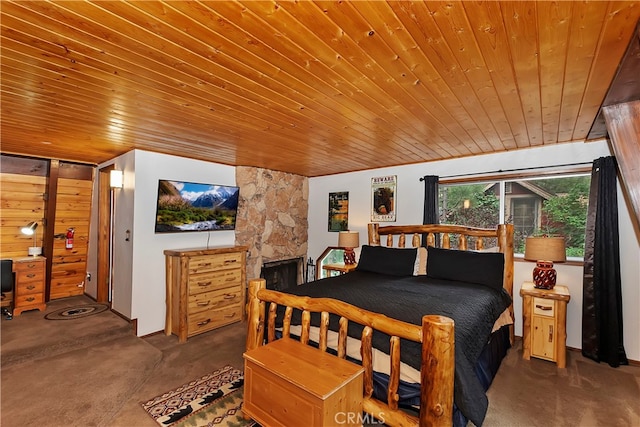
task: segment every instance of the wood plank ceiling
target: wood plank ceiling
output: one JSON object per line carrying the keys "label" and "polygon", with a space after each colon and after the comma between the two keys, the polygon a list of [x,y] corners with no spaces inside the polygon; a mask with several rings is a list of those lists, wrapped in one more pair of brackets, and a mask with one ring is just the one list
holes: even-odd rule
{"label": "wood plank ceiling", "polygon": [[639,2],[508,1],[488,2],[331,1],[95,1],[1,1],[1,151],[99,164],[134,148],[227,164],[263,167],[311,177],[367,169],[490,153],[586,139],[640,18]]}

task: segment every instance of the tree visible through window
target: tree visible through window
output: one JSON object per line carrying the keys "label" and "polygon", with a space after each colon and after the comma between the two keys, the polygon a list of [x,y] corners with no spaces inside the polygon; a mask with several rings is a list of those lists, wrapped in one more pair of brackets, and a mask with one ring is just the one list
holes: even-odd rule
{"label": "tree visible through window", "polygon": [[[567,246],[567,257],[584,257],[584,237],[590,181],[590,175],[577,175],[568,177],[540,178],[507,181],[501,186],[499,181],[468,184],[440,184],[439,191],[440,223],[457,224],[486,228],[494,228],[499,223],[514,223],[514,252],[523,254],[526,237],[534,235],[559,235],[565,237]],[[496,242],[485,242],[486,247]]]}

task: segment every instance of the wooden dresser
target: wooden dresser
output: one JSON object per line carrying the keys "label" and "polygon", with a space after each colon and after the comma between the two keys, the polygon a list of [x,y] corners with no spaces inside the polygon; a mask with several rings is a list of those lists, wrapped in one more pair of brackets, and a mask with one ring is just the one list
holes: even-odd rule
{"label": "wooden dresser", "polygon": [[46,308],[45,297],[45,271],[46,257],[35,257],[13,258],[13,270],[15,274],[14,295],[14,304],[13,315],[18,316],[24,311],[37,309],[42,311]]}
{"label": "wooden dresser", "polygon": [[176,334],[181,342],[185,342],[189,337],[229,324],[243,320],[244,314],[246,279],[246,253],[248,248],[244,246],[227,246],[221,247],[165,250],[166,262],[166,312],[165,335]]}

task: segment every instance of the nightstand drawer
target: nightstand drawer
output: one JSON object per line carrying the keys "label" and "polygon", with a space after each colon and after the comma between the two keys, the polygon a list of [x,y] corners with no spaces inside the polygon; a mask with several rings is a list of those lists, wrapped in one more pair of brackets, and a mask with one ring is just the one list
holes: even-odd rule
{"label": "nightstand drawer", "polygon": [[555,311],[555,302],[552,300],[547,300],[542,298],[534,297],[533,300],[533,307],[534,315],[537,315],[550,317],[554,317]]}

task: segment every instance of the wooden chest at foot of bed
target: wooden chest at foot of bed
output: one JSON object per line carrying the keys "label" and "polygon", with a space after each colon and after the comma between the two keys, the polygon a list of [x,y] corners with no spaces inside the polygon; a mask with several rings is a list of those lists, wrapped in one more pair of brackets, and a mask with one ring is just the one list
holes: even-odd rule
{"label": "wooden chest at foot of bed", "polygon": [[245,353],[245,376],[243,412],[263,426],[327,426],[362,425],[363,371],[361,366],[288,338],[283,338]]}

